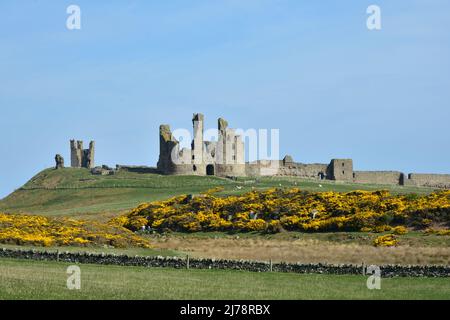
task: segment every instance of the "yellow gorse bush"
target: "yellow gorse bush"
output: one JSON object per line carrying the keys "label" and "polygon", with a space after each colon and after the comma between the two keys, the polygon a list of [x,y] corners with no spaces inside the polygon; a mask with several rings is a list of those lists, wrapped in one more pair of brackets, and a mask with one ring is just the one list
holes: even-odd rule
{"label": "yellow gorse bush", "polygon": [[118,223],[132,230],[147,226],[157,230],[166,230],[194,232],[199,231],[219,231],[227,230],[276,232],[282,229],[313,232],[318,231],[366,231],[379,232],[392,231],[400,234],[407,230],[393,228],[400,226],[411,228],[426,228],[431,222],[449,224],[450,220],[450,191],[442,191],[423,196],[413,195],[392,195],[387,191],[355,191],[346,193],[332,192],[309,192],[294,188],[292,189],[272,189],[264,191],[254,191],[238,196],[220,197],[207,193],[194,197],[186,195],[140,205],[125,216],[119,218]]}
{"label": "yellow gorse bush", "polygon": [[442,229],[438,230],[431,228],[429,228],[425,230],[426,235],[427,234],[434,234],[442,236],[450,236],[450,230],[446,230]]}
{"label": "yellow gorse bush", "polygon": [[398,241],[395,235],[391,234],[386,234],[388,235],[385,235],[377,237],[374,241],[374,245],[378,247],[390,247],[394,246],[398,244]]}
{"label": "yellow gorse bush", "polygon": [[[116,247],[136,246],[145,247],[150,247],[150,245],[146,240],[142,239],[129,230],[124,228],[116,223],[104,224],[92,221],[81,221],[64,218],[52,218],[40,216],[28,215],[13,215],[0,213],[0,243],[16,244],[21,245],[56,246],[75,245],[81,246],[92,245],[108,245]],[[124,222],[125,217],[118,221]]]}

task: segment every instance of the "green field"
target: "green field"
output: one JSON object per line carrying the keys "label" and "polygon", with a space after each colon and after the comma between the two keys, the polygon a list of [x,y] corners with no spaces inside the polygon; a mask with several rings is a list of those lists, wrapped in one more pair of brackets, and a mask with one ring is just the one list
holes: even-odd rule
{"label": "green field", "polygon": [[[184,270],[92,265],[82,265],[82,288],[79,292],[66,289],[66,263],[0,259],[0,299],[450,299],[450,278],[406,278],[382,279],[382,290],[367,290],[364,276],[305,275],[274,273],[257,273],[216,270]],[[0,201],[0,212],[13,213],[26,213],[97,220],[104,222],[143,203],[182,194],[197,194],[219,186],[224,188],[218,195],[240,194],[257,189],[297,187],[304,190],[319,191],[388,190],[395,194],[404,193],[426,194],[434,190],[429,188],[356,184],[306,180],[289,177],[240,178],[236,181],[224,178],[191,176],[167,176],[121,172],[113,176],[94,176],[86,169],[67,168],[62,170],[47,169],[39,173],[21,188]],[[400,245],[395,248],[375,248],[372,243],[377,234],[357,233],[324,233],[310,234],[295,232],[285,232],[273,235],[246,233],[233,234],[217,232],[189,234],[177,233],[143,235],[154,245],[153,249],[98,247],[70,247],[38,248],[30,246],[2,245],[3,247],[54,251],[84,251],[134,255],[186,256],[216,258],[285,261],[295,262],[356,263],[364,262],[379,264],[388,263],[411,264],[448,264],[450,257],[449,238],[413,232],[400,238]]]}
{"label": "green field", "polygon": [[332,191],[373,190],[386,189],[394,193],[428,193],[434,190],[427,188],[356,184],[325,181],[304,180],[293,177],[241,178],[236,181],[215,177],[185,176],[163,176],[155,174],[143,174],[126,172],[122,171],[113,176],[94,176],[86,169],[66,168],[62,170],[47,169],[39,173],[21,188],[0,201],[0,212],[15,213],[29,213],[45,215],[58,215],[105,220],[122,212],[135,207],[141,203],[158,200],[181,194],[196,194],[217,187],[223,187],[222,195],[239,194],[257,189],[296,187],[306,190],[317,191]]}
{"label": "green field", "polygon": [[185,270],[133,267],[81,265],[81,290],[68,290],[66,286],[67,277],[66,268],[70,265],[66,263],[0,259],[0,299],[231,299],[257,300],[272,299],[435,299],[450,299],[450,278],[392,278],[382,279],[381,290],[369,290],[366,286],[367,277],[360,276],[307,275],[276,273],[258,273],[235,271],[211,270]]}

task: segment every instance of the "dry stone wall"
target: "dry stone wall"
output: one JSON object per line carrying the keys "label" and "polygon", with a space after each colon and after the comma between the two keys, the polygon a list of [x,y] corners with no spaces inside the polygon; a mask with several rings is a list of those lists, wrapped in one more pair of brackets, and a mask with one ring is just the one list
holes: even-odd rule
{"label": "dry stone wall", "polygon": [[[4,248],[0,250],[0,258],[6,258],[23,259],[45,261],[59,261],[69,263],[79,263],[109,265],[153,267],[162,267],[184,269],[190,268],[195,269],[209,269],[238,270],[254,272],[271,272],[308,273],[350,275],[362,275],[364,267],[361,265],[340,265],[318,264],[282,263],[276,263],[256,261],[238,260],[192,259],[176,257],[146,256],[148,257],[105,254],[58,252],[50,252],[34,250],[24,250],[6,249]],[[382,277],[450,277],[450,267],[437,265],[435,266],[416,266],[386,265],[380,267]]]}

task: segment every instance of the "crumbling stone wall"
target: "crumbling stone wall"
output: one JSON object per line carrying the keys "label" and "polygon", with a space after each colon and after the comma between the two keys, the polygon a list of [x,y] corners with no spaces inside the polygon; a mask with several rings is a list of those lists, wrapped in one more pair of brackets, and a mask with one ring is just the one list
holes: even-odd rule
{"label": "crumbling stone wall", "polygon": [[327,171],[329,165],[325,164],[306,164],[291,162],[293,163],[288,163],[282,162],[282,165],[279,170],[278,175],[283,176],[292,176],[301,177],[309,179],[314,179],[323,180],[327,178]]}
{"label": "crumbling stone wall", "polygon": [[116,165],[116,171],[123,171],[136,173],[147,174],[155,174],[162,173],[155,167],[142,166],[126,165]]}
{"label": "crumbling stone wall", "polygon": [[282,166],[282,161],[276,160],[258,160],[253,162],[249,163],[246,164],[245,172],[247,176],[252,176],[256,177],[263,176],[274,176],[279,175],[280,171],[280,167]]}
{"label": "crumbling stone wall", "polygon": [[401,183],[403,173],[396,171],[354,171],[354,177],[353,182],[357,183],[376,184],[396,185],[400,185]]}
{"label": "crumbling stone wall", "polygon": [[437,188],[443,188],[450,189],[450,174],[426,174],[410,173],[404,180],[404,185],[411,186],[417,186]]}
{"label": "crumbling stone wall", "polygon": [[304,164],[295,162],[291,156],[287,156],[282,160],[260,160],[249,163],[246,166],[246,176],[290,176],[301,177],[307,179],[312,179],[323,180],[327,178],[328,164]]}

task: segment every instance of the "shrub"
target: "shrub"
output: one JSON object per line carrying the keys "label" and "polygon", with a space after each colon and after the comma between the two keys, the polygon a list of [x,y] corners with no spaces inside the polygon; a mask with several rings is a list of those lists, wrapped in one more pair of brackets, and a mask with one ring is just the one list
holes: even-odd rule
{"label": "shrub", "polygon": [[387,231],[391,231],[392,228],[390,226],[386,225],[380,225],[382,226],[377,226],[374,228],[374,232],[379,233],[385,232]]}
{"label": "shrub", "polygon": [[397,235],[402,235],[407,234],[408,231],[406,227],[402,226],[398,226],[393,228],[393,233]]}
{"label": "shrub", "polygon": [[388,247],[395,246],[398,244],[398,240],[397,240],[395,235],[393,234],[387,234],[389,235],[385,235],[377,237],[374,241],[374,245],[377,247]]}
{"label": "shrub", "polygon": [[442,236],[449,236],[450,234],[450,230],[448,229],[439,229],[427,228],[425,231],[426,234],[434,234]]}
{"label": "shrub", "polygon": [[197,197],[181,196],[162,201],[157,201],[140,205],[125,216],[114,221],[131,230],[135,230],[145,224],[156,230],[190,231],[253,231],[276,232],[284,230],[315,232],[334,231],[368,231],[383,232],[390,231],[395,226],[423,228],[433,223],[440,223],[450,225],[450,190],[419,196],[390,195],[388,191],[355,191],[346,193],[332,192],[309,192],[295,188],[291,189],[271,189],[263,191],[254,191],[238,196],[219,197],[209,192]]}
{"label": "shrub", "polygon": [[120,222],[125,222],[125,218],[112,221],[108,224],[103,224],[92,221],[81,221],[64,218],[52,218],[40,216],[28,215],[20,215],[4,214],[0,213],[0,243],[16,244],[21,245],[56,246],[77,245],[81,246],[92,245],[108,245],[116,247],[134,246],[147,247],[151,247],[149,242],[137,236],[129,230],[117,224]]}
{"label": "shrub", "polygon": [[272,220],[267,224],[266,233],[278,233],[282,231],[283,229],[281,222],[278,220]]}

